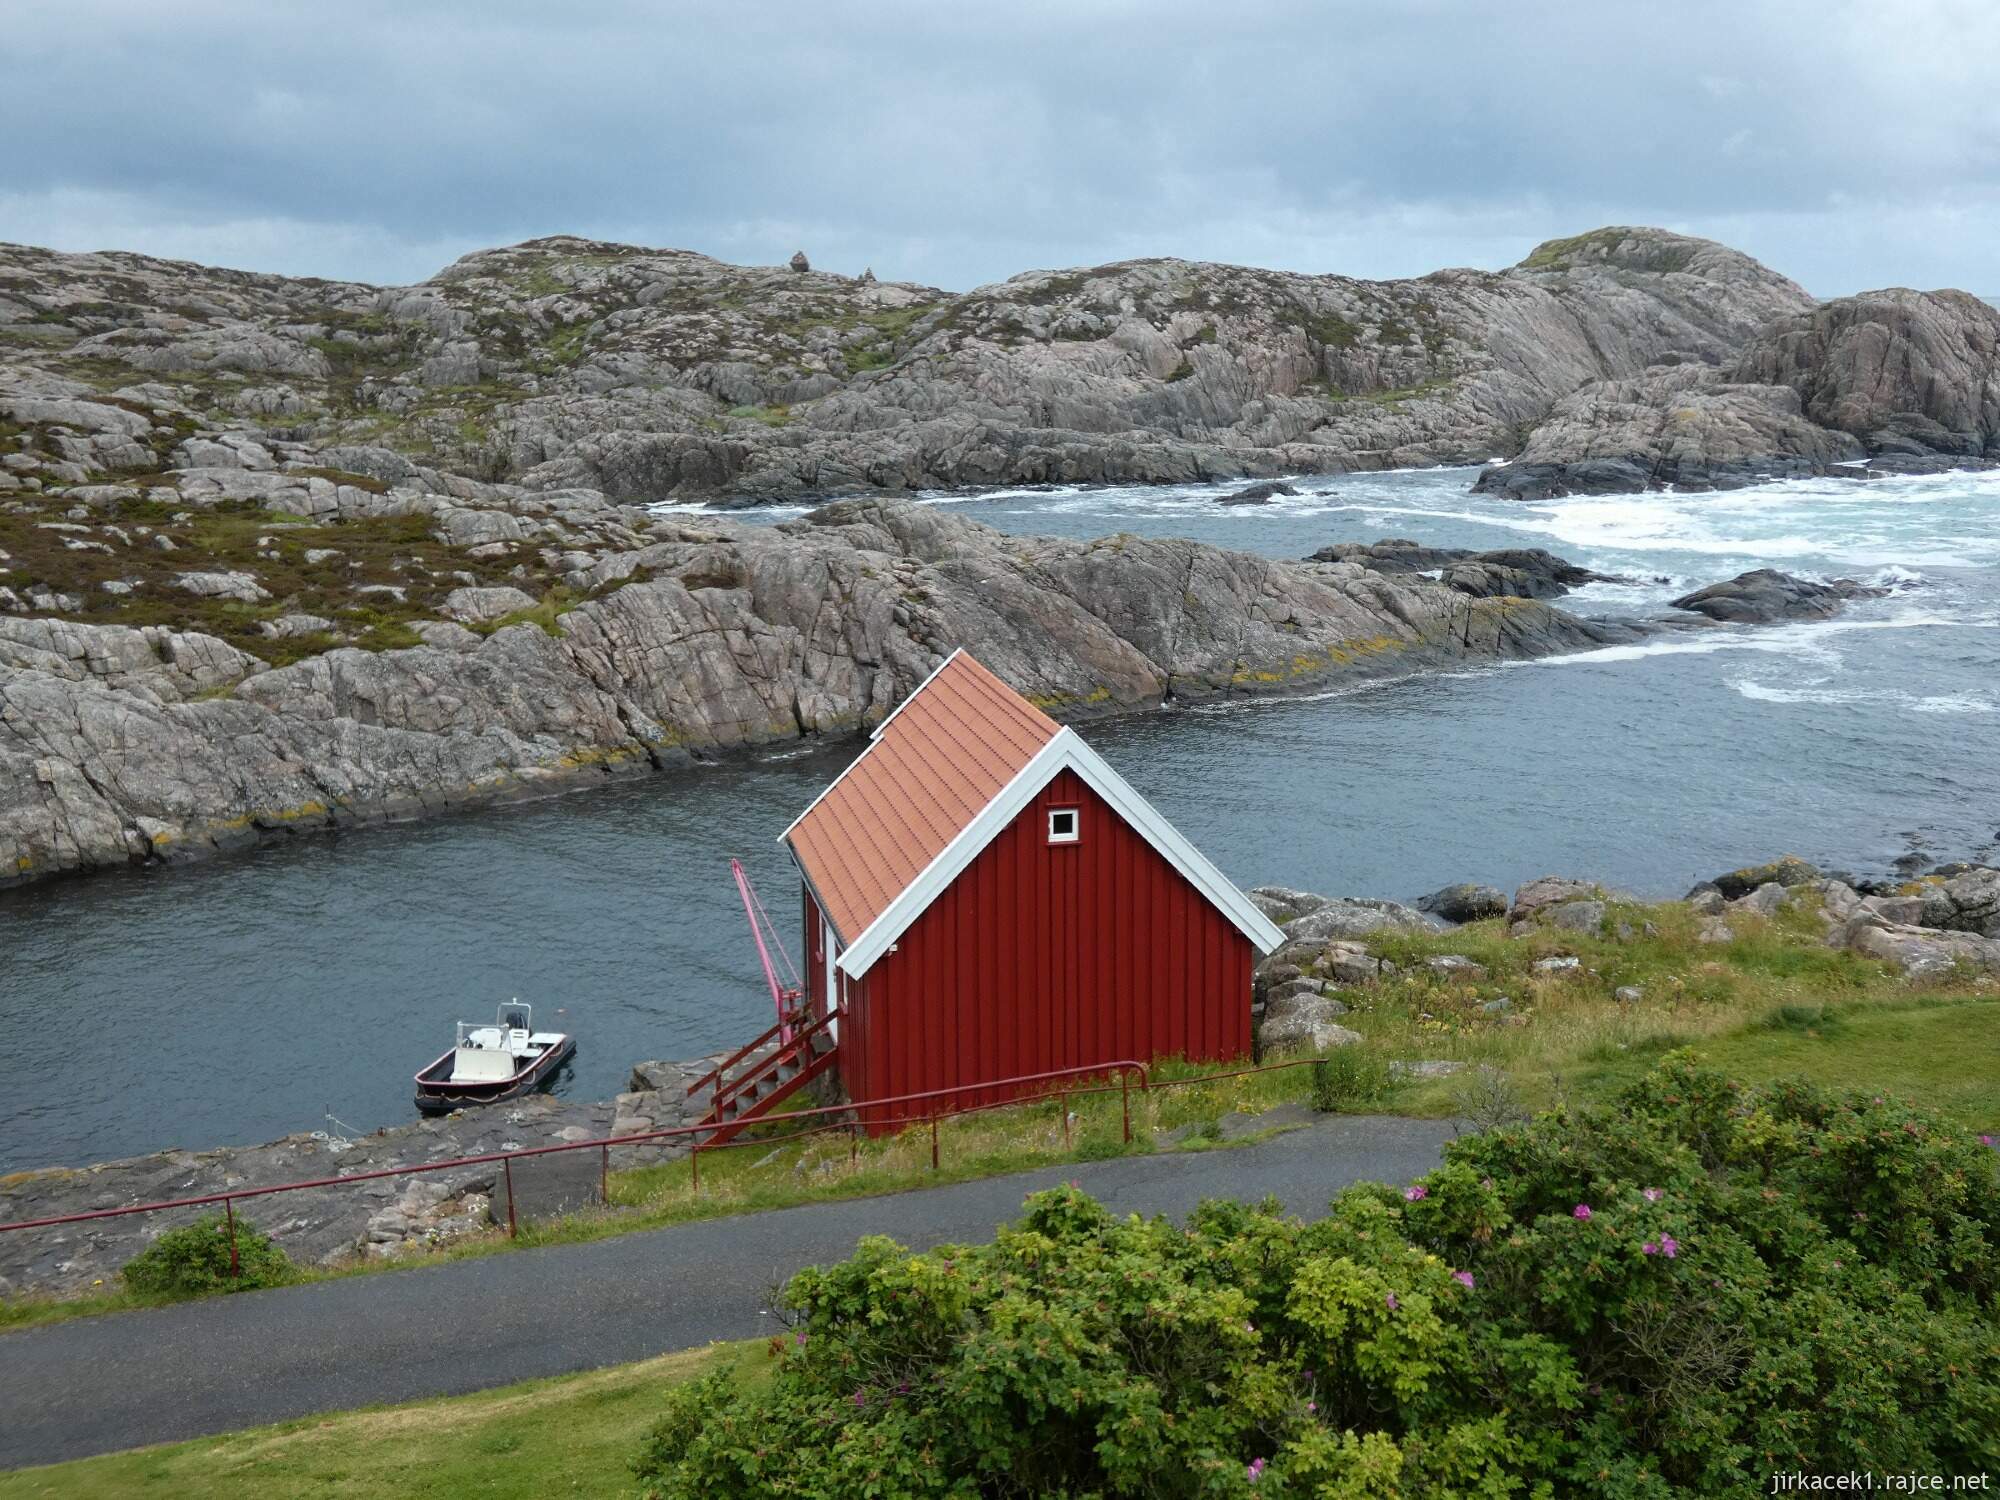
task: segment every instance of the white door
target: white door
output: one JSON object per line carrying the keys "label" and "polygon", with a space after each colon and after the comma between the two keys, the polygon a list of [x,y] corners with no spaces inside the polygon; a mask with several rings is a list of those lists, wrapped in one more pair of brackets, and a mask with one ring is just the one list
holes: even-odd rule
{"label": "white door", "polygon": [[[837,1012],[840,1000],[839,975],[836,966],[836,940],[830,924],[823,918],[821,940],[825,969],[825,1001],[829,1014]],[[828,1034],[837,1046],[839,1024],[837,1019],[829,1021]]]}

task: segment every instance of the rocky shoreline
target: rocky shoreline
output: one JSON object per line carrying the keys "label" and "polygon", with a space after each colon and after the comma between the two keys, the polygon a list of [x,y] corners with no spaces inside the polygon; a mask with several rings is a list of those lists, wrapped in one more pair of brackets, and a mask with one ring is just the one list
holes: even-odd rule
{"label": "rocky shoreline", "polygon": [[[705,1093],[689,1097],[688,1086],[722,1059],[717,1055],[687,1062],[646,1062],[635,1066],[628,1090],[607,1101],[575,1101],[544,1094],[350,1137],[322,1129],[255,1146],[170,1150],[77,1168],[53,1167],[0,1175],[0,1221],[26,1220],[420,1165],[465,1157],[663,1130],[694,1123],[708,1108]],[[326,1266],[418,1252],[506,1221],[496,1168],[487,1164],[254,1199],[239,1209],[301,1265]],[[116,1287],[119,1269],[162,1232],[219,1210],[198,1207],[0,1235],[0,1296]],[[679,1158],[688,1150],[681,1140],[615,1147],[609,1165],[620,1170]],[[519,1168],[524,1190],[530,1175],[580,1161],[594,1184],[599,1154],[590,1152],[535,1159]]]}
{"label": "rocky shoreline", "polygon": [[[663,1129],[695,1123],[707,1102],[687,1086],[721,1059],[719,1054],[683,1063],[649,1062],[635,1066],[628,1091],[605,1101],[573,1101],[544,1095],[348,1138],[318,1130],[258,1146],[168,1151],[80,1168],[46,1168],[0,1177],[0,1221],[36,1218]],[[1473,883],[1450,886],[1410,903],[1257,886],[1248,895],[1285,930],[1286,941],[1257,965],[1252,992],[1259,1054],[1303,1047],[1320,1050],[1360,1042],[1341,996],[1397,974],[1396,963],[1373,950],[1383,936],[1446,933],[1463,923],[1500,918],[1514,938],[1544,932],[1632,936],[1631,899],[1594,881],[1552,875],[1525,882],[1511,894]],[[1731,942],[1744,919],[1765,920],[1796,901],[1810,902],[1829,944],[1884,963],[1913,980],[1958,970],[2000,977],[2000,868],[1967,864],[1940,865],[1919,879],[1862,879],[1787,857],[1701,881],[1684,898],[1699,921],[1697,943]],[[416,1253],[494,1226],[497,1182],[491,1165],[275,1197],[244,1209],[295,1261],[323,1266]],[[0,1236],[0,1296],[114,1287],[119,1268],[161,1232],[204,1212],[184,1210]],[[686,1146],[668,1142],[615,1148],[610,1164],[619,1169],[678,1158]],[[1484,971],[1472,958],[1444,954],[1425,962],[1449,978],[1476,981]],[[1556,952],[1533,967],[1558,975],[1579,961]],[[1450,1072],[1453,1063],[1406,1064],[1426,1076]],[[1620,989],[1619,1003],[1643,1003],[1643,991]],[[1504,999],[1485,1007],[1504,1014]]]}
{"label": "rocky shoreline", "polygon": [[[1451,885],[1409,904],[1370,898],[1334,898],[1272,886],[1253,888],[1249,897],[1286,932],[1286,943],[1258,963],[1255,980],[1259,1048],[1307,1047],[1318,1051],[1359,1042],[1361,1035],[1338,1021],[1348,1011],[1341,991],[1394,975],[1395,963],[1371,951],[1370,940],[1387,933],[1442,933],[1466,922],[1503,917],[1511,937],[1546,931],[1603,934],[1629,939],[1633,929],[1615,908],[1635,905],[1632,898],[1595,882],[1552,875],[1525,882],[1510,897],[1497,888],[1471,884]],[[1826,872],[1792,855],[1769,863],[1732,871],[1696,885],[1684,899],[1700,921],[1696,942],[1725,944],[1737,937],[1736,918],[1764,919],[1801,900],[1810,901],[1830,945],[1891,965],[1912,980],[1958,971],[2000,977],[2000,869],[1965,863],[1942,864],[1918,880],[1869,880],[1842,872]],[[1431,967],[1454,977],[1477,979],[1484,970],[1465,956],[1437,955],[1426,960]],[[1553,973],[1577,966],[1577,959],[1553,954],[1533,966]],[[1619,989],[1615,998],[1623,1004],[1643,1001],[1643,991]],[[1488,1010],[1505,1009],[1505,999],[1488,1002]]]}
{"label": "rocky shoreline", "polygon": [[[800,738],[845,738],[876,724],[952,650],[963,645],[1059,718],[1076,720],[1230,695],[1301,693],[1368,678],[1572,653],[1701,623],[1687,616],[1641,623],[1584,619],[1546,602],[1600,576],[1539,550],[1463,553],[1397,541],[1333,546],[1293,563],[1176,540],[1119,536],[1089,541],[1011,536],[930,506],[872,500],[841,501],[779,526],[649,514],[576,492],[559,497],[485,488],[360,487],[279,470],[181,473],[174,491],[184,526],[251,524],[257,556],[226,579],[246,590],[360,527],[395,525],[406,549],[423,540],[505,571],[487,577],[411,561],[393,583],[344,583],[346,597],[394,595],[413,645],[330,644],[334,614],[258,620],[262,636],[0,615],[0,887],[130,862],[183,861],[283,837],[532,797]],[[1757,573],[1678,602],[1733,623],[1821,617],[1864,590]],[[94,490],[56,535],[114,567],[172,535],[172,527],[110,520],[159,492],[111,485]],[[297,628],[323,647],[288,661]],[[544,606],[521,587],[543,569]],[[338,526],[268,519],[331,514]]]}

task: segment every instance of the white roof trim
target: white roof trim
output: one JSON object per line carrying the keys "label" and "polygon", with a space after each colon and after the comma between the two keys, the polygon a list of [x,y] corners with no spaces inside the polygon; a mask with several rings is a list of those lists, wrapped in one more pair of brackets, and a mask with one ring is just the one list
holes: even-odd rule
{"label": "white roof trim", "polygon": [[1063,768],[1072,769],[1110,806],[1264,954],[1283,943],[1283,933],[1068,726],[1058,732],[954,839],[842,953],[836,965],[851,978],[860,978],[990,843]]}

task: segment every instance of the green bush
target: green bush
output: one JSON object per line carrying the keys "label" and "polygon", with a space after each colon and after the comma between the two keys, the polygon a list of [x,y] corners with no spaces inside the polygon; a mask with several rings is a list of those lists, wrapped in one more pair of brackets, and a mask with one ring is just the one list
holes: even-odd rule
{"label": "green bush", "polygon": [[1390,1080],[1386,1064],[1356,1046],[1339,1047],[1311,1066],[1310,1102],[1313,1109],[1322,1112],[1348,1112],[1364,1109],[1381,1101],[1389,1091]]}
{"label": "green bush", "polygon": [[283,1284],[295,1278],[295,1269],[282,1250],[246,1219],[236,1220],[236,1237],[239,1275],[231,1276],[230,1239],[225,1216],[215,1215],[165,1233],[123,1268],[122,1275],[129,1289],[142,1294],[178,1298],[218,1291],[237,1291]]}
{"label": "green bush", "polygon": [[1311,1226],[1264,1206],[1206,1203],[1185,1226],[1116,1217],[1074,1188],[1039,1193],[991,1245],[911,1253],[872,1237],[845,1263],[800,1273],[785,1294],[799,1321],[770,1383],[752,1392],[711,1386],[676,1396],[638,1467],[659,1497],[798,1496],[1684,1496],[1760,1493],[1776,1471],[1981,1474],[2000,1462],[2000,1175],[1993,1150],[1894,1099],[1833,1096],[1800,1084],[1750,1090],[1676,1055],[1607,1108],[1558,1112],[1449,1145],[1443,1166],[1407,1187],[1354,1186]]}

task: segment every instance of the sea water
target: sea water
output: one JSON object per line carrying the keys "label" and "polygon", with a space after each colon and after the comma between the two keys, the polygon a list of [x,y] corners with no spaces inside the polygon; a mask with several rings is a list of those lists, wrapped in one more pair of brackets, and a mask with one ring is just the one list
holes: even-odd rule
{"label": "sea water", "polygon": [[[1563,605],[1587,613],[1645,618],[1684,591],[1767,564],[1814,578],[1853,577],[1891,591],[1824,622],[1707,630],[1553,659],[1361,684],[1311,696],[1180,707],[1086,726],[1091,742],[1234,879],[1406,899],[1457,879],[1510,886],[1544,872],[1588,876],[1657,898],[1725,868],[1791,851],[1832,866],[1877,873],[1912,850],[1934,859],[1993,856],[2000,829],[2000,474],[1792,482],[1720,494],[1576,498],[1529,505],[1471,496],[1467,469],[1296,480],[1300,493],[1265,506],[1221,507],[1228,486],[1043,490],[926,499],[1000,530],[1085,537],[1120,532],[1183,536],[1275,557],[1300,557],[1334,541],[1395,537],[1475,549],[1537,545],[1625,581],[1588,586]],[[200,866],[113,873],[0,894],[0,1023],[13,1056],[0,1102],[0,1171],[411,1120],[411,1074],[450,1043],[452,1025],[516,996],[535,1005],[537,1026],[576,1032],[582,1051],[564,1089],[591,1098],[619,1090],[636,1059],[689,1057],[748,1040],[773,1014],[726,862],[741,854],[789,937],[797,900],[777,835],[859,746],[801,746],[539,804],[286,843]]]}

